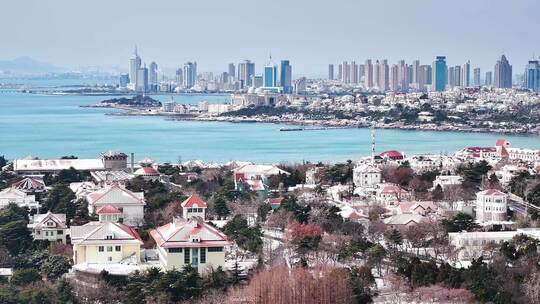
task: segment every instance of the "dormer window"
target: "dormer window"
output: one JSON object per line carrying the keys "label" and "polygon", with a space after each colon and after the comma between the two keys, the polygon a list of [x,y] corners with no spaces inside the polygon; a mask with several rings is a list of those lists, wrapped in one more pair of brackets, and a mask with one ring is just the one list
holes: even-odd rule
{"label": "dormer window", "polygon": [[198,236],[191,236],[191,242],[196,243],[202,242],[201,241],[199,236]]}
{"label": "dormer window", "polygon": [[48,227],[53,227],[54,226],[54,222],[50,221],[48,221],[47,224]]}
{"label": "dormer window", "polygon": [[107,234],[105,237],[106,240],[110,240],[114,239],[114,235],[112,234]]}

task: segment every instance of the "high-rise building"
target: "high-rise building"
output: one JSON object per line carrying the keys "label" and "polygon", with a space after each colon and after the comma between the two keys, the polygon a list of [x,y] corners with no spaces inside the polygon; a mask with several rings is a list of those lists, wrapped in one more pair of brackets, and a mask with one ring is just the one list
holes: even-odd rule
{"label": "high-rise building", "polygon": [[328,79],[330,80],[334,80],[334,66],[333,64],[329,64],[328,67]]}
{"label": "high-rise building", "polygon": [[184,64],[183,75],[183,86],[188,89],[193,87],[196,83],[197,77],[197,67],[196,62],[188,62]]}
{"label": "high-rise building", "polygon": [[473,71],[473,85],[477,87],[481,86],[481,72],[480,68],[474,68]]}
{"label": "high-rise building", "polygon": [[344,83],[350,83],[350,79],[351,73],[350,71],[351,67],[347,61],[345,61],[341,63],[342,69],[342,76],[341,81]]}
{"label": "high-rise building", "polygon": [[380,64],[379,60],[376,60],[375,64],[373,66],[373,87],[374,87],[380,90],[380,82],[379,84],[380,78]]}
{"label": "high-rise building", "polygon": [[175,79],[177,86],[182,86],[183,84],[183,70],[182,68],[178,68],[176,71],[176,79]]}
{"label": "high-rise building", "polygon": [[461,70],[461,74],[460,85],[463,87],[470,87],[470,61],[468,61],[462,66]]}
{"label": "high-rise building", "polygon": [[341,81],[342,81],[343,73],[343,68],[342,64],[339,64],[338,66],[338,70],[337,79]]}
{"label": "high-rise building", "polygon": [[445,90],[446,85],[447,81],[447,72],[446,57],[444,56],[437,56],[435,61],[433,62],[432,71],[432,90],[435,91],[441,92]]}
{"label": "high-rise building", "polygon": [[389,90],[389,69],[388,60],[384,59],[380,62],[379,69],[379,87],[380,91],[385,92]]}
{"label": "high-rise building", "polygon": [[122,88],[126,88],[129,82],[129,74],[121,74],[120,77],[119,82],[119,86]]}
{"label": "high-rise building", "polygon": [[149,87],[150,91],[157,91],[158,77],[158,65],[154,62],[152,61],[149,66]]}
{"label": "high-rise building", "polygon": [[409,88],[409,70],[408,66],[403,59],[398,62],[398,83],[400,90],[406,92]]}
{"label": "high-rise building", "polygon": [[526,67],[524,75],[524,86],[525,88],[535,92],[540,92],[540,65],[538,60],[530,60],[526,66]]}
{"label": "high-rise building", "polygon": [[289,60],[283,60],[281,61],[280,70],[280,85],[283,89],[284,94],[285,93],[292,93],[292,67],[290,64]]}
{"label": "high-rise building", "polygon": [[350,82],[354,84],[356,84],[359,82],[358,77],[358,66],[355,61],[352,61],[350,67]]}
{"label": "high-rise building", "polygon": [[234,78],[232,79],[236,78],[236,73],[234,72],[236,72],[234,63],[229,63],[228,66],[228,76]]}
{"label": "high-rise building", "polygon": [[252,80],[253,86],[254,88],[258,88],[263,86],[263,76],[261,75],[254,75],[253,78],[253,82]]}
{"label": "high-rise building", "polygon": [[255,64],[253,63],[249,60],[245,60],[245,61],[238,64],[238,73],[237,77],[240,82],[240,87],[242,88],[246,88],[253,85],[252,84],[253,77],[255,74]]}
{"label": "high-rise building", "polygon": [[293,82],[294,94],[298,95],[302,95],[306,93],[306,83],[307,81],[306,77],[302,77],[298,79],[297,79]]}
{"label": "high-rise building", "polygon": [[366,90],[369,89],[371,89],[373,86],[373,65],[371,59],[367,59],[364,65],[364,85]]}
{"label": "high-rise building", "polygon": [[271,57],[270,55],[268,63],[266,64],[264,68],[263,79],[263,86],[266,87],[277,87],[277,68],[273,62]]}
{"label": "high-rise building", "polygon": [[455,86],[455,67],[449,67],[448,70],[447,77],[448,81],[447,82],[449,87],[451,88]]}
{"label": "high-rise building", "polygon": [[136,79],[136,83],[135,90],[138,92],[147,92],[149,88],[148,83],[148,69],[145,64],[144,67],[140,68],[137,70]]}
{"label": "high-rise building", "polygon": [[491,86],[493,84],[492,79],[493,79],[493,75],[491,71],[487,72],[486,71],[485,80],[485,85],[487,86]]}
{"label": "high-rise building", "polygon": [[389,84],[390,90],[395,92],[399,90],[398,82],[399,76],[399,69],[397,64],[393,64],[390,69]]}
{"label": "high-rise building", "polygon": [[138,71],[141,67],[141,59],[138,54],[137,49],[135,45],[134,55],[130,60],[129,76],[130,82],[133,88],[137,88],[137,75]]}
{"label": "high-rise building", "polygon": [[460,65],[454,67],[453,84],[453,86],[458,86],[456,87],[462,86],[462,81],[461,83],[462,77],[462,70]]}
{"label": "high-rise building", "polygon": [[418,70],[418,75],[417,82],[418,80],[417,86],[417,90],[421,91],[425,91],[426,89],[426,85],[431,84],[431,66],[429,65],[421,65]]}
{"label": "high-rise building", "polygon": [[420,61],[418,60],[414,60],[411,67],[412,67],[412,73],[411,82],[416,84],[416,87],[418,87],[419,80],[420,66]]}
{"label": "high-rise building", "polygon": [[505,55],[502,55],[500,60],[497,61],[494,68],[494,86],[498,88],[512,88],[512,67],[509,63]]}

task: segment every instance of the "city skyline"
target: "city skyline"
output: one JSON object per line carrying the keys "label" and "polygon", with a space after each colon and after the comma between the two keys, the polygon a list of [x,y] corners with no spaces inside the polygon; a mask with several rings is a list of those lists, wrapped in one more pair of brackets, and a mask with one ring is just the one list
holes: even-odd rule
{"label": "city skyline", "polygon": [[[270,51],[277,60],[286,59],[295,63],[294,76],[326,76],[328,63],[337,63],[344,60],[362,62],[368,58],[386,59],[390,62],[419,60],[427,65],[438,55],[446,56],[449,65],[462,64],[470,59],[472,65],[484,71],[492,71],[495,61],[504,53],[521,71],[534,54],[540,54],[540,44],[533,39],[527,39],[529,34],[523,28],[536,28],[538,21],[531,15],[540,8],[540,4],[533,1],[522,1],[518,4],[501,1],[481,1],[446,4],[418,1],[403,3],[396,1],[385,3],[340,1],[330,4],[320,3],[314,8],[304,1],[292,3],[272,3],[281,10],[266,10],[254,11],[248,1],[236,1],[225,3],[178,3],[171,1],[161,1],[150,6],[137,1],[117,1],[107,4],[107,11],[92,3],[74,5],[66,1],[59,0],[52,3],[41,3],[37,1],[24,1],[4,5],[6,10],[22,10],[26,13],[15,17],[9,14],[0,21],[0,25],[10,29],[4,36],[6,43],[0,51],[0,59],[7,59],[26,56],[71,69],[87,66],[125,70],[124,59],[132,53],[133,45],[137,44],[148,65],[154,60],[160,67],[176,70],[186,61],[197,60],[201,71],[226,71],[228,63],[249,59],[262,67]],[[366,11],[383,11],[383,14],[360,14]],[[441,10],[444,15],[459,17],[440,20]],[[239,14],[246,17],[241,21],[229,16]],[[275,21],[268,26],[263,22],[267,17]],[[286,34],[273,36],[264,33],[281,32]],[[192,23],[195,30],[183,27]],[[459,25],[461,19],[467,20],[466,25]],[[375,25],[377,30],[367,30]],[[407,26],[401,25],[405,19]]]}

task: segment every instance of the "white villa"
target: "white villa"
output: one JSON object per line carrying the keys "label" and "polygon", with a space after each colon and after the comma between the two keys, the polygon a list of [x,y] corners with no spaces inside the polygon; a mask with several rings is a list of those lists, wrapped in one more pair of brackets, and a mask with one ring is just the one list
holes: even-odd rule
{"label": "white villa", "polygon": [[224,266],[225,262],[225,249],[230,243],[225,235],[216,229],[204,222],[202,218],[195,217],[189,219],[177,218],[173,222],[155,229],[150,232],[151,237],[155,240],[160,262],[163,269],[167,270],[174,269],[180,269],[185,265],[190,264],[201,273],[208,267],[213,267]]}
{"label": "white villa", "polygon": [[66,224],[66,214],[58,214],[49,212],[45,214],[36,214],[31,217],[30,222],[27,227],[31,230],[32,234],[34,240],[60,241],[65,244],[66,242],[66,235],[69,234],[69,230]]}
{"label": "white villa", "polygon": [[30,195],[25,192],[15,188],[10,187],[0,191],[0,208],[4,208],[12,203],[17,205],[20,207],[26,207],[30,209],[39,209],[40,205],[35,199],[35,195]]}
{"label": "white villa", "polygon": [[451,186],[454,186],[461,185],[463,181],[462,177],[458,175],[438,175],[433,182],[433,188],[431,189],[435,189],[438,185],[439,186],[444,190]]}
{"label": "white villa", "polygon": [[374,165],[370,164],[363,164],[356,166],[353,170],[353,182],[356,187],[367,188],[373,188],[382,181],[382,172],[379,168]]}
{"label": "white villa", "polygon": [[110,205],[116,208],[122,212],[121,216],[125,224],[132,226],[138,226],[142,224],[144,219],[144,207],[146,203],[144,199],[144,193],[138,193],[132,192],[117,184],[113,184],[107,186],[104,188],[91,193],[86,196],[88,203],[89,213],[91,214],[96,213],[98,209],[107,205]]}
{"label": "white villa", "polygon": [[477,193],[476,206],[476,220],[480,223],[485,223],[489,222],[493,223],[500,222],[505,222],[507,219],[507,203],[508,195],[498,190],[494,189],[489,189]]}

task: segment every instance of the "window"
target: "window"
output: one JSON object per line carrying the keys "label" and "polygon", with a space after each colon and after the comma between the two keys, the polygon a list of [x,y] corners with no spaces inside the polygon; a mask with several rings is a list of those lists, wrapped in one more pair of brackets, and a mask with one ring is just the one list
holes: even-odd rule
{"label": "window", "polygon": [[58,235],[62,235],[63,234],[63,230],[58,230],[57,233]]}
{"label": "window", "polygon": [[184,264],[190,264],[190,252],[189,248],[186,248],[185,252],[184,250]]}
{"label": "window", "polygon": [[206,263],[206,248],[202,247],[204,248],[200,248],[200,262],[201,264]]}
{"label": "window", "polygon": [[108,261],[111,262],[112,262],[112,257],[108,257]]}
{"label": "window", "polygon": [[169,248],[168,251],[170,253],[180,253],[182,252],[182,248]]}
{"label": "window", "polygon": [[38,230],[36,231],[37,235],[40,235],[42,233],[40,232],[42,231]]}
{"label": "window", "polygon": [[120,252],[121,250],[121,246],[117,245],[116,247],[115,245],[115,251]]}
{"label": "window", "polygon": [[98,246],[98,251],[100,252],[104,252],[104,246]]}
{"label": "window", "polygon": [[113,235],[112,234],[108,234],[107,236],[106,234],[106,239],[108,240],[112,240],[113,239]]}
{"label": "window", "polygon": [[208,250],[208,252],[221,252],[223,251],[223,247],[209,247]]}
{"label": "window", "polygon": [[111,246],[107,246],[107,252],[112,252],[113,251],[113,247]]}

